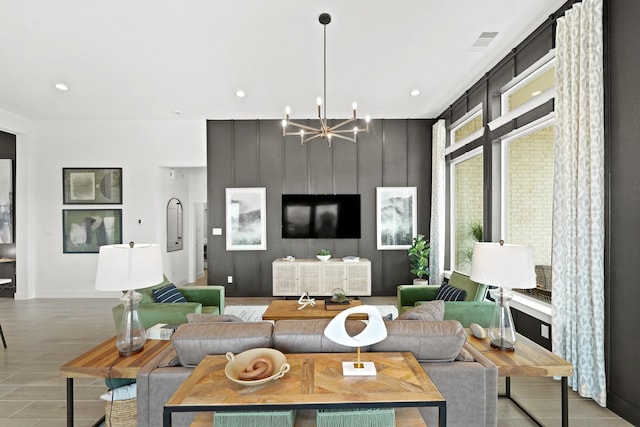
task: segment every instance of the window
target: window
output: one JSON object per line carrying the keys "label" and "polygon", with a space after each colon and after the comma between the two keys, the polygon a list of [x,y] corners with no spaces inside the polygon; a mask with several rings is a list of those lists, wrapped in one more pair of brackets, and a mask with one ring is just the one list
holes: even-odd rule
{"label": "window", "polygon": [[445,151],[446,155],[481,137],[484,133],[483,115],[481,103],[451,125],[449,133],[450,136],[449,145]]}
{"label": "window", "polygon": [[503,185],[502,234],[507,242],[531,245],[534,249],[535,265],[551,265],[552,212],[553,194],[553,164],[554,124],[548,120],[528,130],[519,132],[502,141],[503,158]]}
{"label": "window", "polygon": [[534,98],[540,96],[546,91],[555,87],[555,60],[551,60],[506,91],[502,95],[502,110],[503,114],[507,113],[525,104]]}
{"label": "window", "polygon": [[477,148],[457,158],[451,162],[450,173],[450,197],[451,227],[450,233],[451,239],[450,246],[451,250],[450,257],[451,268],[468,274],[471,266],[471,255],[474,242],[477,238],[478,227],[482,233],[483,209],[483,163],[482,148]]}

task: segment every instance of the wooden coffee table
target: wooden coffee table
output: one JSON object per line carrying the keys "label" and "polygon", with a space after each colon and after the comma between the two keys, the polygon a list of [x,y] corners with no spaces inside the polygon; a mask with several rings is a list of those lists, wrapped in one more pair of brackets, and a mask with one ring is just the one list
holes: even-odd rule
{"label": "wooden coffee table", "polygon": [[162,351],[172,343],[167,340],[147,340],[142,351],[129,357],[121,357],[116,347],[116,337],[112,337],[65,364],[60,367],[60,376],[67,378],[67,426],[74,427],[74,413],[73,378],[135,378],[140,368],[157,357],[161,357]]}
{"label": "wooden coffee table", "polygon": [[223,372],[228,359],[223,355],[211,355],[205,357],[165,404],[163,415],[163,426],[171,427],[173,412],[256,411],[293,409],[297,410],[374,408],[438,406],[441,427],[446,425],[446,403],[445,399],[412,354],[408,352],[372,353],[363,354],[363,360],[374,362],[378,371],[376,376],[364,377],[343,377],[342,372],[342,361],[354,360],[355,353],[330,353],[286,354],[291,369],[283,378],[257,386],[243,386],[229,380]]}
{"label": "wooden coffee table", "polygon": [[[262,320],[291,320],[314,319],[331,319],[341,312],[341,310],[326,310],[324,300],[316,300],[315,308],[309,305],[299,311],[297,300],[273,300],[270,304],[262,316]],[[361,320],[365,320],[369,317],[365,314],[355,314],[349,317],[350,319]],[[359,300],[351,300],[349,305],[345,305],[343,309],[361,305],[363,303]]]}
{"label": "wooden coffee table", "polygon": [[500,396],[509,398],[528,416],[538,425],[543,425],[516,400],[511,396],[510,383],[510,378],[518,376],[531,377],[561,377],[561,391],[562,427],[568,426],[568,400],[567,377],[574,375],[573,364],[549,351],[543,347],[523,336],[518,334],[514,351],[502,351],[491,346],[489,338],[479,339],[472,335],[467,328],[467,341],[472,347],[471,351],[478,351],[498,367],[498,377],[505,377],[506,385],[505,394]]}

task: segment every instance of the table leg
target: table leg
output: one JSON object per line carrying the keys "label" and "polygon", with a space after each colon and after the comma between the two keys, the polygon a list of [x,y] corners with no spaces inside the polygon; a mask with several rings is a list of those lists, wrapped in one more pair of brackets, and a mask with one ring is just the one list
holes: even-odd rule
{"label": "table leg", "polygon": [[562,427],[568,427],[568,377],[561,377],[562,397],[561,395],[562,401]]}
{"label": "table leg", "polygon": [[171,427],[172,423],[172,413],[170,412],[165,408],[163,412],[163,427]]}
{"label": "table leg", "polygon": [[5,348],[6,350],[7,346],[5,338],[1,325],[0,326],[0,334],[4,348]]}
{"label": "table leg", "polygon": [[67,378],[66,384],[67,386],[67,427],[74,427],[74,403],[73,378]]}
{"label": "table leg", "polygon": [[439,426],[442,427],[446,427],[447,419],[446,420],[447,417],[446,402],[443,402],[443,404],[439,406]]}

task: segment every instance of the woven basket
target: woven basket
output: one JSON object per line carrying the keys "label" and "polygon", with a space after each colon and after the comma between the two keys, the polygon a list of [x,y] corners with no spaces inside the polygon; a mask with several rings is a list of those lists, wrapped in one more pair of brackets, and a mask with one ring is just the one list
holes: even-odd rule
{"label": "woven basket", "polygon": [[137,427],[137,398],[113,401],[107,401],[105,405],[105,423],[106,427]]}

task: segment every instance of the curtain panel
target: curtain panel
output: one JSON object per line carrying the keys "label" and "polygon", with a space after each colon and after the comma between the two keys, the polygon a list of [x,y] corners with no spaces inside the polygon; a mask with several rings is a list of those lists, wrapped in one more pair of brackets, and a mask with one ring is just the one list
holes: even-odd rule
{"label": "curtain panel", "polygon": [[441,284],[443,279],[444,263],[445,237],[446,233],[445,210],[446,206],[445,195],[446,176],[445,175],[445,155],[446,131],[445,120],[441,119],[434,124],[432,128],[432,187],[431,208],[430,241],[431,248],[429,264],[430,268],[429,278],[429,282],[434,285]]}
{"label": "curtain panel", "polygon": [[586,0],[576,4],[557,21],[556,42],[556,132],[554,152],[553,248],[552,301],[553,351],[573,363],[576,373],[568,382],[581,396],[592,398],[602,406],[606,406],[606,385],[604,351],[604,141],[603,37],[602,0]]}

